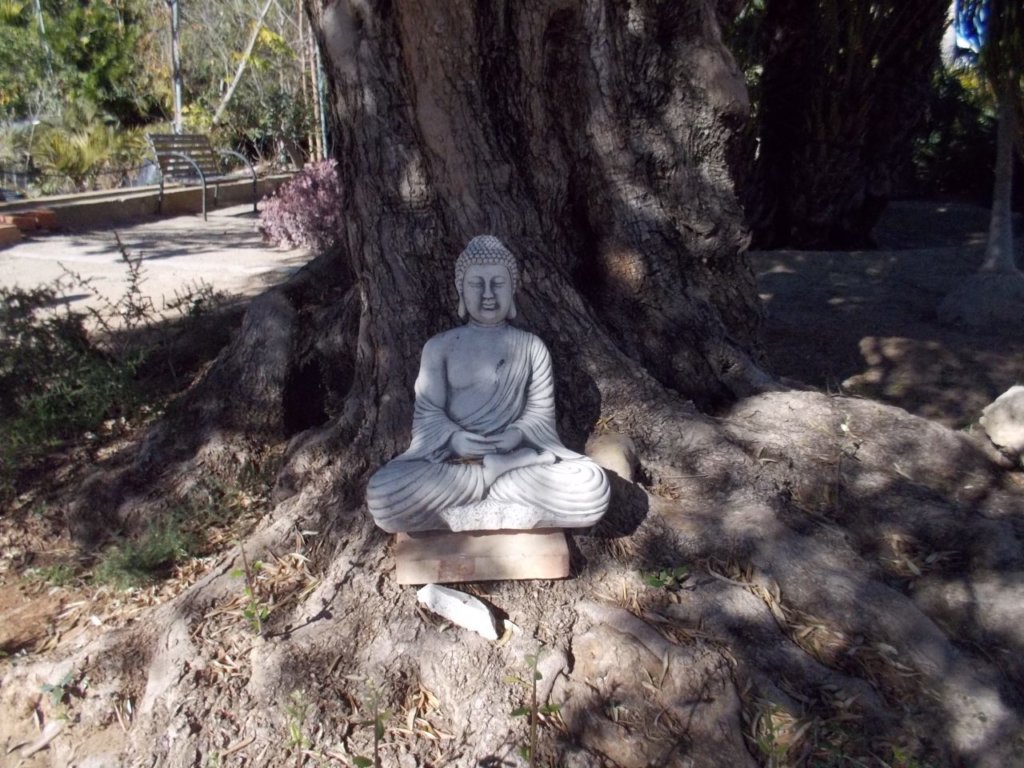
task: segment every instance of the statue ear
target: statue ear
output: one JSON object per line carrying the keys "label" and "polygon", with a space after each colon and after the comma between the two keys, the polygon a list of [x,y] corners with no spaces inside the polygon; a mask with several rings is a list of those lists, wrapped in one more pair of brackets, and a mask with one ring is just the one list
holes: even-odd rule
{"label": "statue ear", "polygon": [[507,319],[510,320],[515,319],[517,315],[517,311],[514,297],[513,296],[510,306],[509,311],[507,315]]}
{"label": "statue ear", "polygon": [[460,291],[459,299],[458,308],[457,312],[460,319],[465,319],[467,312],[463,297]]}

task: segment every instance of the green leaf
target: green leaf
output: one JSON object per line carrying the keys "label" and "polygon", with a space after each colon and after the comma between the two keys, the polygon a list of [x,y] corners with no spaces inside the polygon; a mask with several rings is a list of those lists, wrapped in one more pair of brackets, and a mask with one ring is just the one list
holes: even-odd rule
{"label": "green leaf", "polygon": [[537,710],[542,714],[548,715],[555,714],[560,712],[560,704],[548,704]]}
{"label": "green leaf", "polygon": [[375,736],[377,740],[383,739],[385,732],[385,722],[390,716],[390,710],[385,710],[377,715],[375,722]]}
{"label": "green leaf", "polygon": [[372,768],[374,762],[370,759],[362,756],[358,756],[353,758],[353,764],[359,768]]}
{"label": "green leaf", "polygon": [[522,706],[515,709],[511,712],[511,717],[521,717],[528,716],[531,710],[528,707]]}
{"label": "green leaf", "polygon": [[543,674],[538,671],[534,671],[533,676],[534,681],[539,681],[543,679]]}

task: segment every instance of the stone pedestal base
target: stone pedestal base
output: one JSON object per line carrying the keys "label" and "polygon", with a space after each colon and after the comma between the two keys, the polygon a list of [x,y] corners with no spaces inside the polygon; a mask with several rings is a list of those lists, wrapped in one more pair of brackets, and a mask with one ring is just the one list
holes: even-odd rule
{"label": "stone pedestal base", "polygon": [[396,576],[399,584],[451,583],[477,581],[543,579],[559,579],[569,576],[569,550],[564,532],[556,529],[540,529],[528,531],[502,532],[441,532],[411,535],[396,533]]}

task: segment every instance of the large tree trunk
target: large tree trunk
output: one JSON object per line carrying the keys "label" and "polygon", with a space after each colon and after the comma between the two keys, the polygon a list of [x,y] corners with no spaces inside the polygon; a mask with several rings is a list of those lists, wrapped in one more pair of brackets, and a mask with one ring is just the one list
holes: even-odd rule
{"label": "large tree trunk", "polygon": [[949,0],[892,0],[880,3],[858,3],[841,0],[768,0],[761,38],[764,42],[757,154],[748,205],[756,247],[769,248],[790,246],[803,248],[860,247],[870,244],[871,231],[893,191],[897,175],[908,167],[912,134],[925,112],[931,76],[939,61],[941,36],[945,27]]}
{"label": "large tree trunk", "polygon": [[[524,320],[562,355],[607,358],[606,351],[581,342],[601,329],[669,386],[705,404],[748,393],[761,377],[753,361],[758,311],[752,276],[739,254],[747,239],[730,179],[734,134],[747,112],[746,94],[703,3],[625,7],[616,3],[538,4],[405,4],[377,12],[330,4],[321,16],[322,44],[332,65],[334,123],[349,216],[345,240],[346,256],[362,279],[371,345],[395,356],[377,363],[390,379],[399,360],[404,383],[410,381],[421,344],[428,335],[454,321],[453,258],[472,235],[489,232],[505,240],[522,259]],[[408,409],[408,386],[403,388],[389,408]]]}
{"label": "large tree trunk", "polygon": [[[613,0],[516,4],[435,0],[403,3],[336,2],[311,8],[329,67],[335,135],[347,216],[341,247],[253,303],[239,337],[155,430],[119,475],[97,477],[70,516],[83,538],[111,525],[141,527],[169,505],[164,496],[214,474],[231,483],[245,466],[268,467],[285,441],[272,511],[243,543],[246,560],[270,563],[247,596],[236,548],[186,592],[127,627],[8,671],[2,691],[13,712],[30,713],[41,683],[89,675],[88,696],[68,699],[80,726],[109,740],[54,741],[54,761],[117,750],[129,764],[194,765],[234,758],[253,765],[303,764],[306,757],[346,763],[373,750],[374,701],[395,714],[384,726],[383,765],[515,765],[526,727],[509,714],[531,695],[507,676],[529,677],[524,657],[540,648],[538,702],[562,705],[541,730],[538,764],[566,766],[753,765],[792,746],[794,763],[845,755],[896,762],[896,752],[941,764],[1008,765],[1019,733],[1020,631],[1003,612],[1021,589],[1020,493],[969,439],[888,408],[806,392],[760,392],[778,386],[757,366],[758,305],[730,169],[746,108],[744,88],[718,33],[713,0],[620,3]],[[448,630],[416,610],[413,590],[395,585],[389,540],[370,521],[363,501],[367,476],[408,444],[416,363],[424,340],[456,322],[452,261],[471,235],[498,234],[522,259],[519,321],[546,340],[555,358],[561,436],[574,448],[598,430],[627,432],[639,447],[642,484],[613,479],[613,506],[596,532],[573,539],[574,579],[552,583],[514,582],[473,586],[519,628],[500,644]],[[272,607],[257,637],[245,623],[261,605]],[[128,700],[135,715],[122,734],[111,711],[123,720]],[[994,636],[1007,653],[976,650]],[[694,576],[677,590],[681,564]],[[958,599],[977,591],[989,602]]]}

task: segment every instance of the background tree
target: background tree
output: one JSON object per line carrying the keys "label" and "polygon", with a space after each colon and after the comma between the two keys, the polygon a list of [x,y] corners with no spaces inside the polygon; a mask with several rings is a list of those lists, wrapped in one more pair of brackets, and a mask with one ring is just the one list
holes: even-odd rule
{"label": "background tree", "polygon": [[[171,60],[166,3],[162,0],[118,0],[114,2],[66,2],[62,0],[40,0],[38,5],[12,0],[0,5],[0,142],[0,158],[5,166],[28,172],[31,165],[44,166],[38,189],[51,192],[117,184],[139,172],[146,143],[124,163],[125,148],[105,135],[118,136],[139,126],[158,131],[172,116]],[[268,159],[286,150],[292,162],[302,165],[316,107],[309,86],[309,30],[300,24],[300,6],[293,0],[285,0],[252,7],[248,3],[183,4],[181,37],[186,53],[187,80],[184,95],[189,130],[209,131],[214,128],[213,116],[219,116],[216,140]],[[42,133],[48,134],[45,143],[36,145]],[[141,146],[132,136],[131,147]]]}
{"label": "background tree", "polygon": [[36,19],[29,4],[15,0],[5,0],[0,6],[0,117],[7,119],[39,114],[43,102],[44,85],[48,64],[45,45]]}
{"label": "background tree", "polygon": [[299,157],[313,123],[313,107],[306,83],[307,72],[303,55],[307,42],[299,24],[300,4],[294,0],[255,4],[246,2],[188,3],[182,5],[182,46],[185,51],[186,89],[186,122],[191,129],[205,131],[216,130],[222,141],[244,147],[260,156],[271,156],[285,147]]}
{"label": "background tree", "polygon": [[160,118],[163,109],[164,79],[151,65],[152,30],[147,27],[148,16],[143,0],[73,3],[62,0],[42,0],[38,3],[4,3],[0,20],[0,164],[32,176],[41,170],[36,189],[46,192],[79,191],[95,185],[115,186],[133,175],[141,164],[144,143],[133,129]]}
{"label": "background tree", "polygon": [[1003,0],[959,0],[956,9],[956,25],[978,49],[977,64],[993,90],[998,107],[998,122],[991,226],[982,271],[1017,272],[1012,227],[1012,204],[1014,143],[1021,141],[1021,115],[1024,111],[1024,9],[1020,4]]}
{"label": "background tree", "polygon": [[968,280],[945,298],[939,310],[940,318],[951,323],[1015,334],[1019,332],[1019,323],[1024,314],[1024,276],[1017,268],[1013,234],[1012,208],[1014,145],[1021,146],[1021,127],[1024,113],[1024,9],[1017,3],[1004,0],[959,0],[956,9],[956,23],[959,32],[977,52],[977,65],[991,88],[997,105],[998,120],[990,228],[984,260],[979,274]]}
{"label": "background tree", "polygon": [[920,0],[861,3],[845,0],[770,0],[750,4],[740,21],[738,41],[755,49],[745,57],[760,65],[755,158],[751,183],[745,199],[757,247],[859,247],[870,243],[870,232],[894,189],[896,177],[908,167],[913,133],[924,115],[931,79],[939,60],[939,42],[946,24],[947,0]]}
{"label": "background tree", "polygon": [[103,114],[122,125],[131,126],[150,120],[158,113],[161,105],[154,99],[153,74],[144,70],[139,54],[150,41],[147,37],[146,9],[140,0],[118,0],[114,2],[68,2],[64,0],[50,0],[44,3],[44,13],[48,16],[47,35],[54,62],[61,62],[55,85],[58,93],[73,94],[76,100],[92,104]]}

